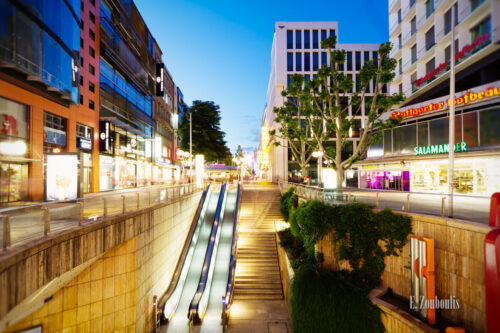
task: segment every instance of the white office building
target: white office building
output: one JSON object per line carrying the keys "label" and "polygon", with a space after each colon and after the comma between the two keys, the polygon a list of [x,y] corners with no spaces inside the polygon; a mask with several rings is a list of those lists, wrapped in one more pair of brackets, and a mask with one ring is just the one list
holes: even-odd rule
{"label": "white office building", "polygon": [[[274,122],[275,116],[272,108],[283,106],[283,99],[281,92],[289,82],[291,75],[296,74],[304,75],[306,80],[312,78],[323,65],[330,65],[327,50],[321,48],[321,40],[333,35],[339,36],[338,22],[276,22],[271,55],[271,70],[267,93],[267,103],[265,107],[262,122],[260,151],[261,169],[268,180],[277,181],[292,179],[298,180],[300,176],[297,164],[288,153],[288,149],[282,146],[267,145],[269,138],[266,131],[278,128],[279,124]],[[377,60],[379,44],[346,44],[338,43],[336,48],[347,50],[346,60],[341,69],[347,74],[352,75],[354,83],[365,61]],[[353,130],[351,149],[355,148],[359,138],[360,128],[364,127],[365,113],[363,104],[361,115],[355,117],[359,120],[359,127]],[[317,167],[316,160],[311,160],[308,172],[313,182],[317,179]],[[335,179],[330,170],[324,169],[323,180]],[[349,95],[344,100],[347,104]],[[373,85],[369,91],[373,93]]]}

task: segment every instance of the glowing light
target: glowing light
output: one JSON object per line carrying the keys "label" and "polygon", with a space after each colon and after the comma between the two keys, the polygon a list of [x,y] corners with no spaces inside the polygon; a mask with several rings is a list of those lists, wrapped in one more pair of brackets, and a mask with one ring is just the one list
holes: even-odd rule
{"label": "glowing light", "polygon": [[8,141],[0,143],[0,152],[1,154],[12,155],[17,155],[17,156],[25,154],[27,150],[26,143],[20,140],[13,142],[8,142]]}

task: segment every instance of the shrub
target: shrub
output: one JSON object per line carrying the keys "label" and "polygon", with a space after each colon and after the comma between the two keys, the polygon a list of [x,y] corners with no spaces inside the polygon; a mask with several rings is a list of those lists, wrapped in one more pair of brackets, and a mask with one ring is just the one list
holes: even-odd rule
{"label": "shrub", "polygon": [[288,221],[292,209],[296,207],[297,207],[298,200],[298,196],[294,193],[296,188],[292,186],[284,193],[280,196],[280,212],[283,217],[285,221]]}

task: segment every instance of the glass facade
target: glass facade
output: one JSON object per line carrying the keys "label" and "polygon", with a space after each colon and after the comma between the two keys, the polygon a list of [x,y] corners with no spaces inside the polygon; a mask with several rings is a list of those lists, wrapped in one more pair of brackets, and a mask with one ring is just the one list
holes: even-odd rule
{"label": "glass facade", "polygon": [[[75,1],[66,2],[62,1],[27,1],[14,4],[6,0],[0,0],[0,59],[15,64],[15,66],[28,74],[37,76],[46,84],[60,91],[74,102],[78,103],[78,95],[77,75],[74,75],[78,68],[80,47],[80,4]],[[54,34],[58,38],[53,38]]]}

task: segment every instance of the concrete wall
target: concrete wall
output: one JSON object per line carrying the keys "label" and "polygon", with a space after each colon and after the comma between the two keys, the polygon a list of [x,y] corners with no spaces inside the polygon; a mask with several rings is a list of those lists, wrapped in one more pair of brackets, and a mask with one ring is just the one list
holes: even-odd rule
{"label": "concrete wall", "polygon": [[[460,301],[460,310],[438,310],[436,315],[448,319],[472,332],[486,332],[484,268],[484,237],[491,228],[487,225],[464,221],[413,214],[408,214],[412,219],[413,235],[435,238],[435,262],[436,296],[443,299],[455,296]],[[382,277],[384,285],[392,288],[394,293],[409,299],[411,291],[410,246],[409,241],[399,257],[386,257],[385,261],[386,267]],[[332,244],[332,235],[330,234],[318,243],[318,250],[324,254],[324,265],[329,268],[348,268],[348,263],[336,261]]]}
{"label": "concrete wall", "polygon": [[[168,204],[162,204],[120,217],[108,220],[97,225],[87,227],[86,231],[74,232],[62,238],[53,240],[37,253],[27,249],[27,257],[19,256],[13,265],[0,273],[2,284],[1,295],[20,294],[19,290],[32,290],[23,300],[10,297],[19,302],[7,312],[5,310],[9,304],[9,297],[0,297],[0,301],[3,305],[0,324],[0,332],[7,326],[7,333],[38,325],[43,325],[43,332],[74,331],[112,332],[116,330],[143,332],[152,331],[153,296],[162,294],[168,286],[201,195],[201,191]],[[31,278],[41,279],[39,273],[52,279],[43,278],[39,288],[26,288],[34,283]],[[51,293],[44,293],[44,288],[51,285],[60,286]],[[71,268],[70,264],[76,261],[75,256],[83,259],[77,260],[79,264]],[[35,260],[41,257],[47,260],[40,262]],[[7,273],[13,270],[18,273],[13,275]]]}

